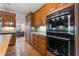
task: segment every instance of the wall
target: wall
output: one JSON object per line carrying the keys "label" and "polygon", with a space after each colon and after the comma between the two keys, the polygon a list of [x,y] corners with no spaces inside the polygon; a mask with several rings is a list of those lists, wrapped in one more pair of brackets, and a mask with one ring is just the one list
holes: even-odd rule
{"label": "wall", "polygon": [[16,13],[16,26],[18,30],[20,27],[21,31],[25,31],[25,15],[20,13]]}

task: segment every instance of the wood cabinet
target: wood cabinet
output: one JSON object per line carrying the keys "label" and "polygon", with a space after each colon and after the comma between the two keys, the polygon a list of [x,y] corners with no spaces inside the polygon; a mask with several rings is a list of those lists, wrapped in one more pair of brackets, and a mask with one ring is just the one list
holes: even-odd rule
{"label": "wood cabinet", "polygon": [[33,26],[34,26],[34,14],[31,12],[29,13],[28,14],[30,22],[30,25]]}
{"label": "wood cabinet", "polygon": [[34,26],[40,26],[41,24],[41,10],[37,11],[33,14],[35,14],[34,17],[34,24],[35,22]]}
{"label": "wood cabinet", "polygon": [[57,8],[57,4],[55,3],[47,3],[46,6],[46,13],[47,13],[52,10],[52,11],[56,9]]}
{"label": "wood cabinet", "polygon": [[69,6],[73,5],[73,3],[48,3],[44,5],[39,9],[35,12],[34,13],[30,13],[31,21],[31,26],[42,26],[46,25],[46,17],[48,13],[52,11],[55,12],[59,10],[61,10]]}
{"label": "wood cabinet", "polygon": [[40,21],[39,23],[38,19],[39,21],[39,14],[40,13],[36,12],[34,14],[34,26],[39,26]]}
{"label": "wood cabinet", "polygon": [[[16,22],[15,24],[16,20],[16,14],[3,11],[0,11],[0,17],[1,15],[3,19],[2,22],[2,26],[15,26]],[[12,25],[12,23],[13,23],[13,24]]]}
{"label": "wood cabinet", "polygon": [[6,12],[2,12],[2,17],[3,19],[2,22],[3,27],[4,25],[8,20],[8,13]]}
{"label": "wood cabinet", "polygon": [[46,25],[46,9],[45,4],[40,10],[40,19],[41,17],[40,22],[41,20],[41,25],[44,25],[42,26]]}
{"label": "wood cabinet", "polygon": [[46,36],[39,35],[35,34],[31,35],[33,36],[33,44],[34,48],[38,50],[42,55],[46,55]]}
{"label": "wood cabinet", "polygon": [[42,55],[46,55],[46,36],[39,35],[39,51]]}
{"label": "wood cabinet", "polygon": [[39,41],[38,43],[39,40],[38,35],[33,35],[34,43],[34,48],[38,50],[39,49],[38,45],[39,47]]}
{"label": "wood cabinet", "polygon": [[35,15],[34,14],[35,19],[34,17],[35,21],[35,26],[39,26],[43,25],[41,26],[46,25],[46,11],[45,7],[41,7],[39,10],[34,13]]}
{"label": "wood cabinet", "polygon": [[34,41],[33,34],[31,34],[30,44],[33,46],[34,45]]}

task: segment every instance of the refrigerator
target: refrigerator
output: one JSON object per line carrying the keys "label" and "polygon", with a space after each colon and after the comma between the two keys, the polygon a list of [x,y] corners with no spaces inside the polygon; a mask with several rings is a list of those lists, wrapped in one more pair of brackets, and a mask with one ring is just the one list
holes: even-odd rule
{"label": "refrigerator", "polygon": [[30,17],[28,16],[26,16],[25,28],[25,30],[26,42],[30,43],[30,42],[31,36],[30,38],[31,32],[30,21]]}
{"label": "refrigerator", "polygon": [[2,32],[2,17],[0,15],[0,32]]}

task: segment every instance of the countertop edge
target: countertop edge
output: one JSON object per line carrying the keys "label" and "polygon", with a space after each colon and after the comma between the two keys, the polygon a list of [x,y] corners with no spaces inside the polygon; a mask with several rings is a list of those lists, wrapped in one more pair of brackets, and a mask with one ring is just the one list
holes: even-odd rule
{"label": "countertop edge", "polygon": [[44,32],[31,32],[31,34],[34,34],[46,36],[46,33]]}

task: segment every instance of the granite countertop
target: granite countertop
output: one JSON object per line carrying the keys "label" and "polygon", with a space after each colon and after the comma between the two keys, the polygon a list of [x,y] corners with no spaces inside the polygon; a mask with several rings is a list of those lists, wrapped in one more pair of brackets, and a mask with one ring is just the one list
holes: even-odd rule
{"label": "granite countertop", "polygon": [[8,48],[8,47],[12,34],[8,34],[2,35],[1,33],[0,38],[0,56],[4,56],[5,55]]}
{"label": "granite countertop", "polygon": [[31,32],[31,34],[43,35],[46,36],[46,32]]}
{"label": "granite countertop", "polygon": [[17,32],[15,32],[0,32],[0,34],[13,34]]}
{"label": "granite countertop", "polygon": [[16,31],[11,32],[7,31],[4,31],[0,32],[0,34],[9,34],[16,33]]}

